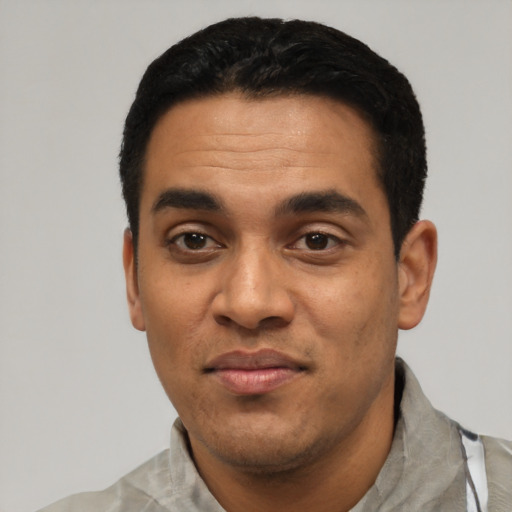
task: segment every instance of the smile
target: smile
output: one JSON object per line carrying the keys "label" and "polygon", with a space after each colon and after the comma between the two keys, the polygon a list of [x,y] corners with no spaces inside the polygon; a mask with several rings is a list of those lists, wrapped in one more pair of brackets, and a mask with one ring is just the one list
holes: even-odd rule
{"label": "smile", "polygon": [[273,350],[264,349],[254,353],[239,351],[230,352],[217,357],[206,366],[205,373],[210,374],[215,378],[229,391],[238,395],[259,395],[268,393],[291,381],[304,372],[306,368],[285,355]]}

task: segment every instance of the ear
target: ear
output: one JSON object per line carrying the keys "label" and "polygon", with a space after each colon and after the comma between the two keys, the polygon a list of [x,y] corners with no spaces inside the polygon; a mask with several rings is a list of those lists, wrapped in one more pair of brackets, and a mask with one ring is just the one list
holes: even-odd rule
{"label": "ear", "polygon": [[130,317],[133,326],[140,331],[145,331],[145,324],[141,305],[138,282],[137,267],[134,248],[133,237],[131,230],[127,228],[124,232],[123,251],[123,261],[125,276],[127,297]]}
{"label": "ear", "polygon": [[437,232],[433,223],[429,221],[419,221],[412,228],[407,235],[402,245],[399,264],[399,283],[400,303],[398,321],[398,327],[405,330],[413,328],[421,321],[427,306],[432,282],[437,261]]}

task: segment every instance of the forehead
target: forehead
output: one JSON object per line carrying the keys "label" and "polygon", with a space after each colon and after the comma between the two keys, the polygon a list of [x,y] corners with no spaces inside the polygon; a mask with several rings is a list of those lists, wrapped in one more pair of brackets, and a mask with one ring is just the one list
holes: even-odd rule
{"label": "forehead", "polygon": [[381,188],[377,179],[374,136],[373,130],[355,109],[329,98],[309,95],[280,96],[261,99],[249,99],[235,93],[231,93],[185,101],[174,106],[159,120],[152,133],[148,144],[142,198],[143,204],[167,187],[186,187],[199,186],[205,188],[239,187],[251,188],[253,195],[274,195],[276,186],[300,193],[306,190],[341,188],[344,194],[355,196],[364,194],[364,189]]}
{"label": "forehead", "polygon": [[254,139],[247,139],[248,149],[260,142],[273,142],[273,136],[288,136],[290,144],[304,142],[313,137],[317,138],[315,146],[328,153],[332,148],[332,139],[351,139],[352,144],[357,139],[363,139],[367,145],[364,149],[373,153],[375,135],[373,130],[354,107],[328,97],[302,94],[280,95],[261,98],[247,97],[237,92],[234,92],[185,100],[171,107],[158,121],[152,131],[148,146],[148,154],[157,140],[161,140],[161,136],[166,137],[166,145],[170,148],[181,148],[186,140],[191,136],[226,135],[259,135],[266,138],[258,140]]}

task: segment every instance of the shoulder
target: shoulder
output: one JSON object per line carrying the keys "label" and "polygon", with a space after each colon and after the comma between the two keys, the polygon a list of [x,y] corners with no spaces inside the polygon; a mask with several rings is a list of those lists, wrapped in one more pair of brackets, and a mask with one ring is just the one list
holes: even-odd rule
{"label": "shoulder", "polygon": [[142,510],[149,512],[162,512],[168,509],[160,504],[160,497],[167,495],[169,491],[168,487],[170,482],[169,475],[169,450],[165,450],[125,476],[108,488],[101,491],[80,493],[68,497],[40,510],[39,512],[100,512],[104,511],[113,512],[138,512]]}
{"label": "shoulder", "polygon": [[484,446],[487,475],[487,480],[489,492],[489,510],[507,510],[512,502],[512,441],[508,441],[487,436],[481,436],[482,441]]}
{"label": "shoulder", "polygon": [[211,494],[196,469],[188,449],[188,439],[184,428],[179,418],[177,418],[171,431],[170,449],[165,450],[143,464],[110,487],[102,491],[77,494],[69,497],[39,511],[40,512],[141,512],[169,512],[170,510],[196,512],[222,512],[222,508]]}

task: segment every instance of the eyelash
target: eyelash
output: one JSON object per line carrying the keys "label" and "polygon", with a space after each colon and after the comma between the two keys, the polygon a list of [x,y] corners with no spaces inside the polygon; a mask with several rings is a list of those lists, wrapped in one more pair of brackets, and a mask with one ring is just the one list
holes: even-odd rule
{"label": "eyelash", "polygon": [[[304,242],[307,246],[307,237],[322,237],[321,242],[326,241],[327,245],[326,247],[322,247],[314,248],[308,246],[305,250],[313,252],[325,252],[330,250],[339,245],[343,244],[343,241],[338,237],[329,233],[324,232],[319,230],[317,231],[313,230],[308,232],[304,234],[293,243],[291,247],[296,247],[300,241],[304,240]],[[310,241],[315,241],[310,239]]]}
{"label": "eyelash", "polygon": [[[220,248],[223,246],[210,236],[200,231],[186,231],[188,232],[183,232],[176,235],[167,241],[166,244],[168,246],[173,246],[177,248],[183,252],[195,252],[204,251],[205,248],[201,247],[202,248],[193,249],[189,247],[183,247],[177,242],[181,239],[183,239],[183,243],[186,236],[195,236],[200,237],[205,240],[206,243],[213,241],[216,248]],[[211,250],[211,248],[206,248],[206,250]]]}
{"label": "eyelash", "polygon": [[[168,247],[172,246],[176,249],[183,253],[197,253],[212,252],[212,250],[225,247],[207,234],[198,230],[196,231],[188,231],[177,234],[165,242]],[[287,247],[295,250],[302,240],[304,245],[308,245],[307,237],[310,237],[310,242],[315,243],[314,237],[316,237],[316,242],[320,242],[320,246],[315,248],[308,246],[303,248],[303,250],[318,253],[329,251],[337,246],[344,244],[343,240],[336,236],[319,230],[312,230],[302,235]],[[211,247],[200,247],[193,248],[184,246],[186,236],[195,236],[199,238],[198,243],[203,242]],[[215,243],[211,246],[211,242]]]}

